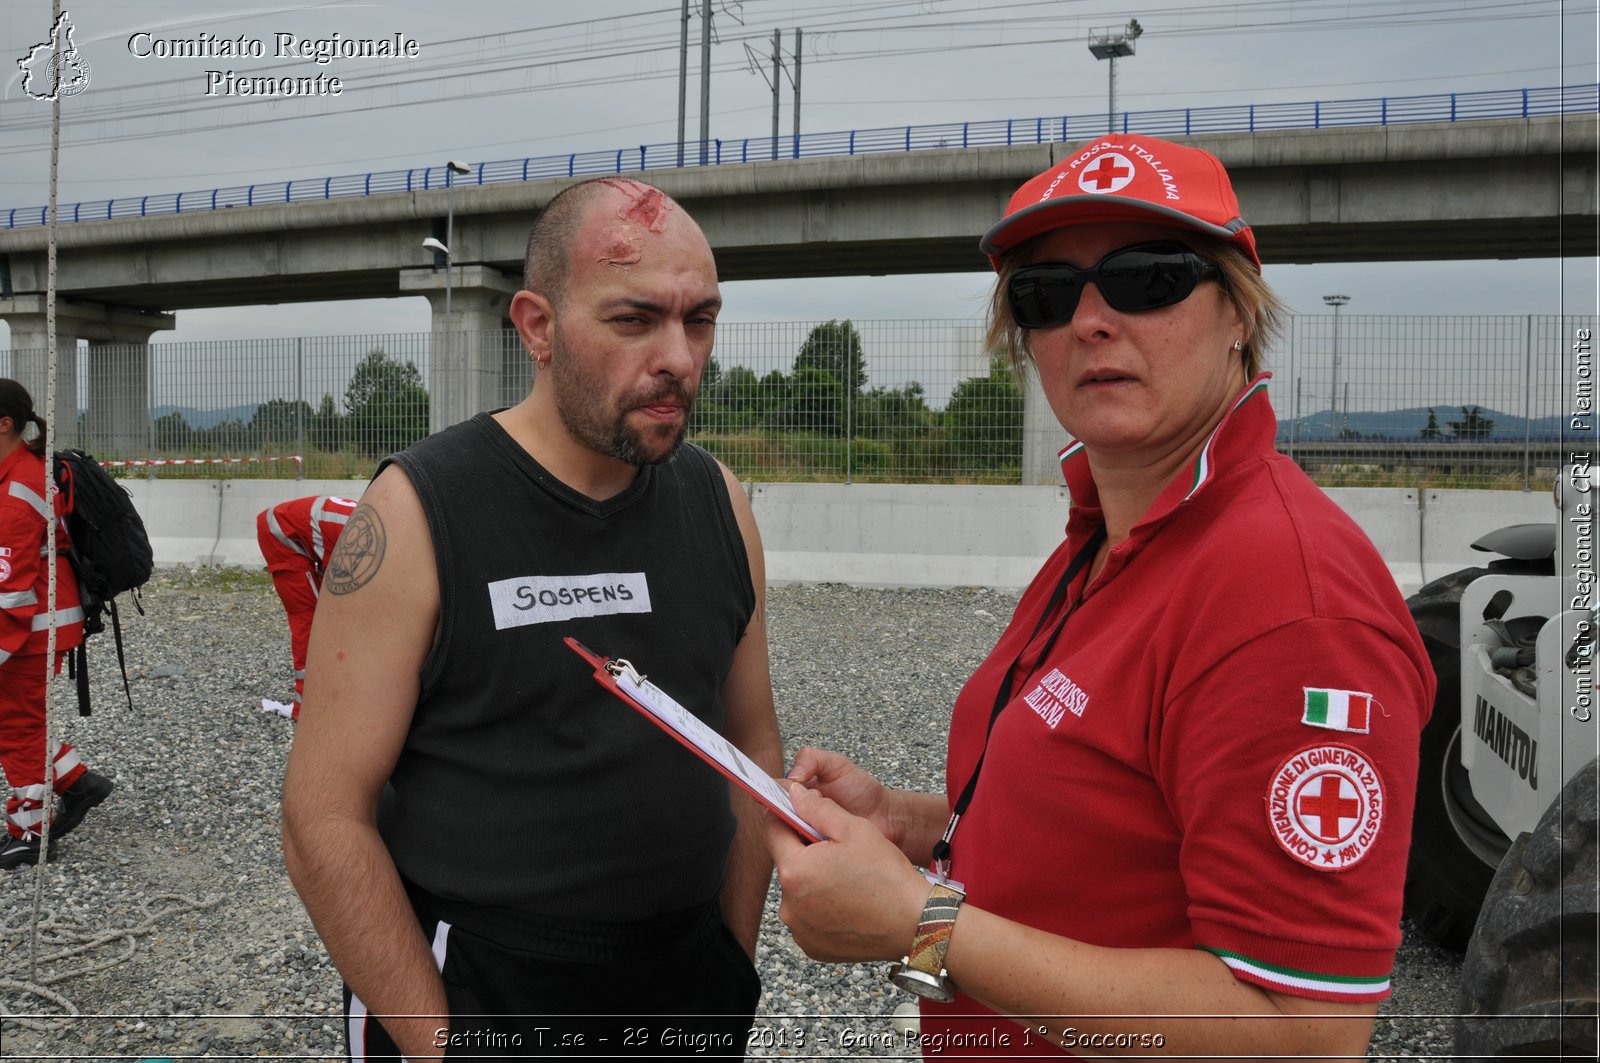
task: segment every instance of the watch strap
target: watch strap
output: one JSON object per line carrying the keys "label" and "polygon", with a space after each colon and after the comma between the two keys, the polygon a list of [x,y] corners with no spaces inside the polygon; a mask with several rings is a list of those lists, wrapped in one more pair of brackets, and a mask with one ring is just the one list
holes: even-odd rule
{"label": "watch strap", "polygon": [[924,906],[918,928],[905,960],[905,965],[935,978],[942,978],[945,974],[945,958],[949,941],[959,909],[964,899],[963,892],[935,883]]}

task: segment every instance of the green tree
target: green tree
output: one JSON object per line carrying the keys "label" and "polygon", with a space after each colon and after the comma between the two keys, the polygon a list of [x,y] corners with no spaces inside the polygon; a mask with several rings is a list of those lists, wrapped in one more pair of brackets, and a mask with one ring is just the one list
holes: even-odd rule
{"label": "green tree", "polygon": [[764,427],[775,430],[787,430],[795,427],[787,421],[792,411],[789,398],[790,380],[781,370],[774,369],[756,382],[753,397],[753,408]]}
{"label": "green tree", "polygon": [[894,437],[899,438],[914,432],[926,432],[936,417],[926,404],[924,389],[919,382],[913,381],[901,388],[873,388],[860,397],[852,417],[856,435],[880,438]]}
{"label": "green tree", "polygon": [[345,394],[347,437],[369,454],[378,456],[405,448],[428,434],[429,396],[421,381],[420,372],[414,364],[391,359],[379,348],[369,352],[358,365]]}
{"label": "green tree", "polygon": [[154,442],[157,450],[183,450],[191,445],[195,433],[181,413],[173,411],[156,418],[153,425]]}
{"label": "green tree", "polygon": [[1424,441],[1437,441],[1441,439],[1443,434],[1439,427],[1436,414],[1434,408],[1429,408],[1427,424],[1421,429],[1419,436]]}
{"label": "green tree", "polygon": [[336,406],[333,396],[325,393],[318,407],[307,426],[307,438],[309,447],[331,452],[339,450],[343,441],[343,419]]}
{"label": "green tree", "polygon": [[302,400],[272,399],[258,406],[248,426],[262,443],[294,443],[301,437],[301,432],[309,430],[314,414],[310,406]]}
{"label": "green tree", "polygon": [[714,392],[722,380],[723,371],[714,354],[709,357],[703,370],[700,382],[700,393],[707,394]]}
{"label": "green tree", "polygon": [[813,368],[829,374],[852,393],[858,395],[863,391],[867,380],[865,358],[859,333],[851,321],[846,319],[842,321],[831,320],[812,329],[803,344],[794,364],[794,370],[797,375],[804,369]]}
{"label": "green tree", "polygon": [[1457,439],[1484,439],[1490,436],[1494,427],[1494,420],[1484,416],[1479,406],[1461,407],[1463,420],[1446,422]]}
{"label": "green tree", "polygon": [[1023,403],[1022,396],[1006,358],[992,359],[987,376],[966,378],[957,385],[944,414],[959,467],[966,471],[989,470],[1021,466]]}
{"label": "green tree", "polygon": [[831,374],[814,366],[798,367],[787,383],[783,423],[786,428],[823,435],[842,437],[845,433],[846,421],[843,383]]}

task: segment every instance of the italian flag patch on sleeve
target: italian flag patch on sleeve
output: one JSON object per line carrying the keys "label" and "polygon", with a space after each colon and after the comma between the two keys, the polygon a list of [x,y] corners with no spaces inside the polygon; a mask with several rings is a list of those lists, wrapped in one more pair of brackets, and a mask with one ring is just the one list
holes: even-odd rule
{"label": "italian flag patch on sleeve", "polygon": [[1369,733],[1372,697],[1369,693],[1325,688],[1304,688],[1304,711],[1302,722],[1306,725],[1348,732]]}

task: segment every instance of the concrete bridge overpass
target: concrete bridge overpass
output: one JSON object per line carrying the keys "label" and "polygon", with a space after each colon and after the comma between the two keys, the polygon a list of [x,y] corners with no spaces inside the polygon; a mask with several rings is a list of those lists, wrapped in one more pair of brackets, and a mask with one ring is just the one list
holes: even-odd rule
{"label": "concrete bridge overpass", "polygon": [[[421,245],[427,235],[443,237],[446,212],[454,199],[454,325],[465,337],[499,328],[517,283],[527,230],[543,205],[572,179],[564,178],[260,205],[63,225],[58,229],[58,346],[141,345],[187,308],[423,294],[432,302],[437,330],[442,332],[446,272]],[[1490,120],[1214,134],[1185,138],[1216,153],[1228,167],[1266,263],[1573,256],[1597,254],[1597,125],[1594,113]],[[975,244],[1020,182],[1069,153],[1069,144],[1056,142],[813,158],[635,172],[681,201],[707,231],[724,280],[980,270],[988,267]],[[0,230],[0,316],[10,322],[19,375],[43,368],[46,231],[35,227]],[[458,358],[432,371],[468,381],[466,400],[498,395],[501,352],[458,342]],[[142,371],[118,355],[114,373],[124,384]]]}
{"label": "concrete bridge overpass", "polygon": [[[1273,263],[1539,257],[1595,254],[1597,121],[1592,113],[1519,119],[1217,134],[1186,139],[1217,154],[1229,168],[1266,262]],[[459,178],[454,188],[280,203],[62,225],[58,288],[63,298],[142,311],[400,295],[402,270],[433,267],[420,241],[443,227],[449,196],[455,201],[455,264],[519,273],[526,231],[542,206],[570,179],[480,185]],[[681,200],[707,230],[724,280],[983,270],[976,237],[998,216],[1015,185],[1068,153],[1068,144],[1059,143],[854,155],[635,172]],[[0,229],[0,297],[44,291],[44,229]]]}

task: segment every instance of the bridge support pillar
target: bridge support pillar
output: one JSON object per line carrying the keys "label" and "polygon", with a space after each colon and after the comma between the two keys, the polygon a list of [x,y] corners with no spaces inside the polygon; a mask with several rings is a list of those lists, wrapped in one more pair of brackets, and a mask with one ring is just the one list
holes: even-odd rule
{"label": "bridge support pillar", "polygon": [[[425,296],[433,307],[428,384],[430,395],[430,432],[472,417],[475,413],[520,401],[527,393],[532,374],[526,367],[526,357],[514,335],[505,331],[511,327],[508,316],[511,297],[521,288],[520,281],[486,265],[470,265],[454,269],[453,284],[443,269],[407,269],[400,272],[400,291]],[[449,319],[446,313],[446,301],[450,303]]]}
{"label": "bridge support pillar", "polygon": [[[57,378],[55,409],[45,410],[48,364],[46,296],[36,293],[0,298],[0,317],[10,325],[14,376],[29,390],[41,415],[52,421],[59,446],[83,445],[102,458],[143,456],[149,445],[149,338],[154,332],[175,327],[175,316],[91,303],[59,301],[56,308]],[[89,342],[87,401],[83,425],[78,425],[78,340]]]}
{"label": "bridge support pillar", "polygon": [[1058,457],[1060,451],[1071,438],[1056,418],[1040,385],[1037,372],[1028,372],[1023,390],[1023,428],[1022,483],[1026,485],[1061,484],[1063,480]]}

